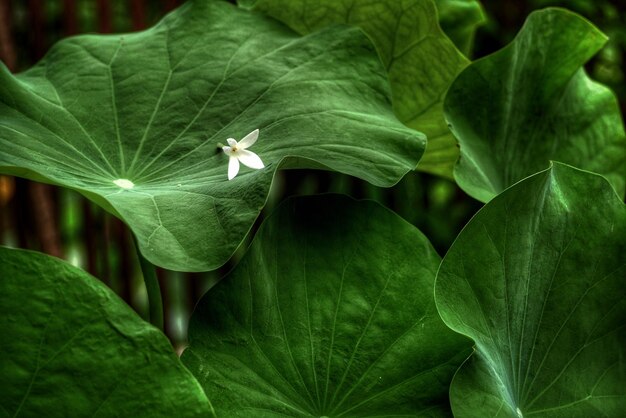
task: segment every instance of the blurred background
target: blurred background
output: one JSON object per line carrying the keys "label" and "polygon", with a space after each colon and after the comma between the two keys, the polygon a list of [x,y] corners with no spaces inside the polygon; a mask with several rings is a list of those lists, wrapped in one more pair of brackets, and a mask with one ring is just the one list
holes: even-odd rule
{"label": "blurred background", "polygon": [[[63,258],[87,271],[107,284],[144,318],[148,317],[147,298],[131,234],[124,224],[75,192],[7,176],[0,176],[0,245],[4,245],[41,251]],[[82,33],[111,33],[141,30],[155,23],[166,13],[180,4],[183,0],[0,0],[0,59],[13,73],[25,70],[39,60],[53,43],[64,37]],[[281,201],[289,195],[335,192],[379,201],[419,228],[430,240],[442,257],[461,229],[481,205],[463,192],[451,181],[416,172],[408,174],[395,188],[383,189],[340,174],[317,171],[294,170],[280,172],[276,178],[268,204],[256,225]],[[586,17],[610,37],[609,44],[588,64],[587,69],[593,78],[611,87],[618,95],[623,115],[626,111],[626,84],[622,65],[626,57],[626,4],[621,0],[576,0],[562,1],[540,0],[482,0],[487,22],[477,31],[471,59],[492,53],[510,42],[532,10],[549,6],[565,7]],[[213,272],[199,274],[182,273],[156,269],[163,295],[166,333],[176,348],[180,349],[185,346],[187,323],[196,301],[236,264],[245,250],[245,245],[225,266]]]}

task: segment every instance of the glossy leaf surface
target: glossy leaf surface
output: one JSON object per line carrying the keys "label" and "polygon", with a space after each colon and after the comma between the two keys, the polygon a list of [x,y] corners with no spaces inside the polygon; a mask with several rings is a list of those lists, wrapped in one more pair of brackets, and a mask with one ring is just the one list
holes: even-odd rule
{"label": "glossy leaf surface", "polygon": [[[356,28],[334,27],[302,38],[275,21],[221,1],[189,1],[146,32],[109,36],[89,35],[71,38],[58,43],[37,66],[14,77],[2,66],[0,75],[0,171],[77,189],[119,217],[131,227],[147,260],[173,270],[209,270],[222,265],[239,245],[264,205],[275,170],[286,157],[290,167],[321,166],[362,178],[378,186],[391,186],[416,165],[424,149],[424,135],[401,125],[391,110],[387,77],[368,38]],[[260,137],[251,150],[259,155],[267,168],[260,170],[243,169],[233,181],[227,179],[228,157],[216,147],[231,137],[238,140],[258,128]]]}
{"label": "glossy leaf surface", "polygon": [[81,270],[53,257],[28,251],[0,248],[0,327],[2,334],[0,341],[0,415],[10,417],[117,417],[121,416],[144,417],[213,417],[212,407],[199,384],[177,357],[165,336],[143,320],[105,285]]}
{"label": "glossy leaf surface", "polygon": [[446,115],[460,144],[461,158],[455,170],[455,177],[459,185],[472,196],[485,202],[518,181],[548,167],[550,160],[559,161],[605,175],[622,197],[626,184],[626,138],[616,98],[609,89],[590,80],[582,67],[606,42],[606,37],[582,17],[562,9],[546,9],[531,14],[513,42],[498,52],[473,63],[460,74],[450,89],[445,102]]}
{"label": "glossy leaf surface", "polygon": [[238,266],[202,299],[192,317],[190,328],[190,345],[181,357],[214,401],[218,415],[233,417],[325,416],[330,417],[350,417],[449,416],[448,389],[452,374],[470,352],[470,341],[446,328],[437,313],[433,298],[434,277],[440,260],[428,241],[417,229],[374,202],[358,202],[343,196],[316,196],[288,200],[262,225],[250,249]]}
{"label": "glossy leaf surface", "polygon": [[626,208],[603,177],[554,162],[554,166],[520,182],[492,200],[470,221],[444,258],[437,277],[436,288],[437,306],[447,326],[476,340],[476,351],[457,373],[451,387],[451,400],[454,414],[458,417],[618,417],[626,410],[626,289]]}
{"label": "glossy leaf surface", "polygon": [[408,126],[425,133],[428,138],[427,149],[417,169],[452,178],[454,164],[458,157],[456,142],[447,126],[443,113],[443,103],[446,92],[458,73],[469,63],[445,35],[439,25],[437,18],[437,8],[433,0],[324,0],[312,2],[307,0],[239,0],[240,4],[268,14],[284,22],[299,33],[310,33],[333,24],[346,23],[360,27],[373,42],[388,73],[391,86],[394,110],[399,119]]}

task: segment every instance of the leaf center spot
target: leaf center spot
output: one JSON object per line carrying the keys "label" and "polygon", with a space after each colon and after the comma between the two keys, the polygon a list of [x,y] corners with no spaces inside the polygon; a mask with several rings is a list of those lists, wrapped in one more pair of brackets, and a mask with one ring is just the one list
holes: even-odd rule
{"label": "leaf center spot", "polygon": [[118,179],[113,181],[114,184],[123,189],[127,189],[128,190],[134,188],[134,183],[131,181],[127,179]]}

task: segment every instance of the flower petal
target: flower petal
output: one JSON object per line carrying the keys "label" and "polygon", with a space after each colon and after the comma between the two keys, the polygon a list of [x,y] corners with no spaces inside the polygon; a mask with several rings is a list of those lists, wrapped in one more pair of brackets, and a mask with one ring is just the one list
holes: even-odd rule
{"label": "flower petal", "polygon": [[222,149],[225,154],[230,156],[232,153],[232,148],[229,146],[223,146]]}
{"label": "flower petal", "polygon": [[236,156],[231,156],[229,159],[228,174],[228,179],[231,180],[236,176],[238,172],[240,167],[239,161]]}
{"label": "flower petal", "polygon": [[255,130],[246,135],[244,138],[239,141],[238,142],[238,147],[241,149],[245,149],[253,145],[256,141],[259,135],[259,129],[255,129]]}
{"label": "flower petal", "polygon": [[228,138],[227,141],[231,148],[232,146],[233,148],[238,146],[238,142],[233,138]]}
{"label": "flower petal", "polygon": [[246,150],[238,150],[237,157],[239,161],[248,167],[255,169],[259,169],[264,168],[264,164],[258,155],[253,152]]}

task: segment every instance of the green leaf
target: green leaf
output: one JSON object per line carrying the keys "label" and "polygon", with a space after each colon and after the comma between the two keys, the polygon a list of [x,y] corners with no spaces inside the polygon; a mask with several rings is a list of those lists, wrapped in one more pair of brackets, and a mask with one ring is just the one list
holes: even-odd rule
{"label": "green leaf", "polygon": [[313,3],[306,0],[238,0],[243,7],[252,7],[284,22],[299,33],[310,33],[335,23],[346,23],[358,26],[367,34],[374,44],[384,65],[387,69],[392,92],[394,111],[403,123],[426,134],[428,138],[428,147],[417,169],[451,178],[454,165],[458,157],[456,142],[445,121],[443,111],[443,103],[446,92],[457,75],[469,62],[446,36],[438,25],[436,4],[431,0],[320,0]]}
{"label": "green leaf", "polygon": [[348,417],[447,416],[449,412],[448,387],[453,373],[469,352],[470,341],[447,329],[437,314],[433,297],[434,278],[440,259],[424,236],[415,228],[388,210],[373,202],[358,202],[344,196],[329,195],[291,199],[284,203],[264,222],[246,255],[237,267],[201,300],[192,317],[189,331],[190,345],[181,357],[211,398],[215,397],[217,414],[230,417],[279,417],[283,416]]}
{"label": "green leaf", "polygon": [[445,106],[447,117],[460,144],[461,158],[455,170],[455,177],[459,185],[472,196],[485,202],[516,182],[547,167],[550,160],[556,160],[605,175],[622,197],[626,183],[626,138],[616,98],[610,90],[588,78],[582,67],[605,43],[606,37],[586,20],[570,12],[560,9],[547,9],[531,14],[513,42],[503,49],[472,64],[460,74],[447,95]]}
{"label": "green leaf", "polygon": [[481,4],[476,0],[436,0],[439,13],[439,21],[443,30],[447,35],[464,54],[468,56],[471,54],[475,35],[477,28],[485,24],[487,20]]}
{"label": "green leaf", "polygon": [[53,257],[28,251],[0,248],[0,327],[2,334],[0,341],[0,415],[15,417],[115,417],[122,416],[145,417],[214,417],[212,406],[198,383],[177,357],[165,336],[143,320],[102,283],[81,270]]}
{"label": "green leaf", "polygon": [[[150,262],[173,270],[210,270],[223,264],[240,244],[264,205],[274,173],[285,157],[291,167],[322,166],[361,178],[379,186],[391,186],[416,165],[424,149],[424,135],[403,126],[391,112],[387,77],[369,40],[357,28],[335,27],[302,38],[274,20],[240,9],[223,1],[190,1],[151,29],[136,34],[74,37],[58,43],[36,67],[14,77],[3,66],[0,71],[0,171],[77,189],[124,220],[137,236],[142,253]],[[246,168],[232,181],[227,180],[228,157],[215,145],[231,137],[238,139],[259,127],[261,136],[253,148],[267,167],[256,171]],[[113,183],[119,179],[131,180],[135,187],[127,191]]]}
{"label": "green leaf", "polygon": [[451,402],[455,417],[619,417],[626,411],[626,287],[624,281],[626,270],[626,208],[603,177],[554,162],[553,167],[524,180],[490,201],[467,225],[444,258],[436,280],[436,303],[442,318],[449,327],[474,339],[476,351],[457,373],[451,386]]}

